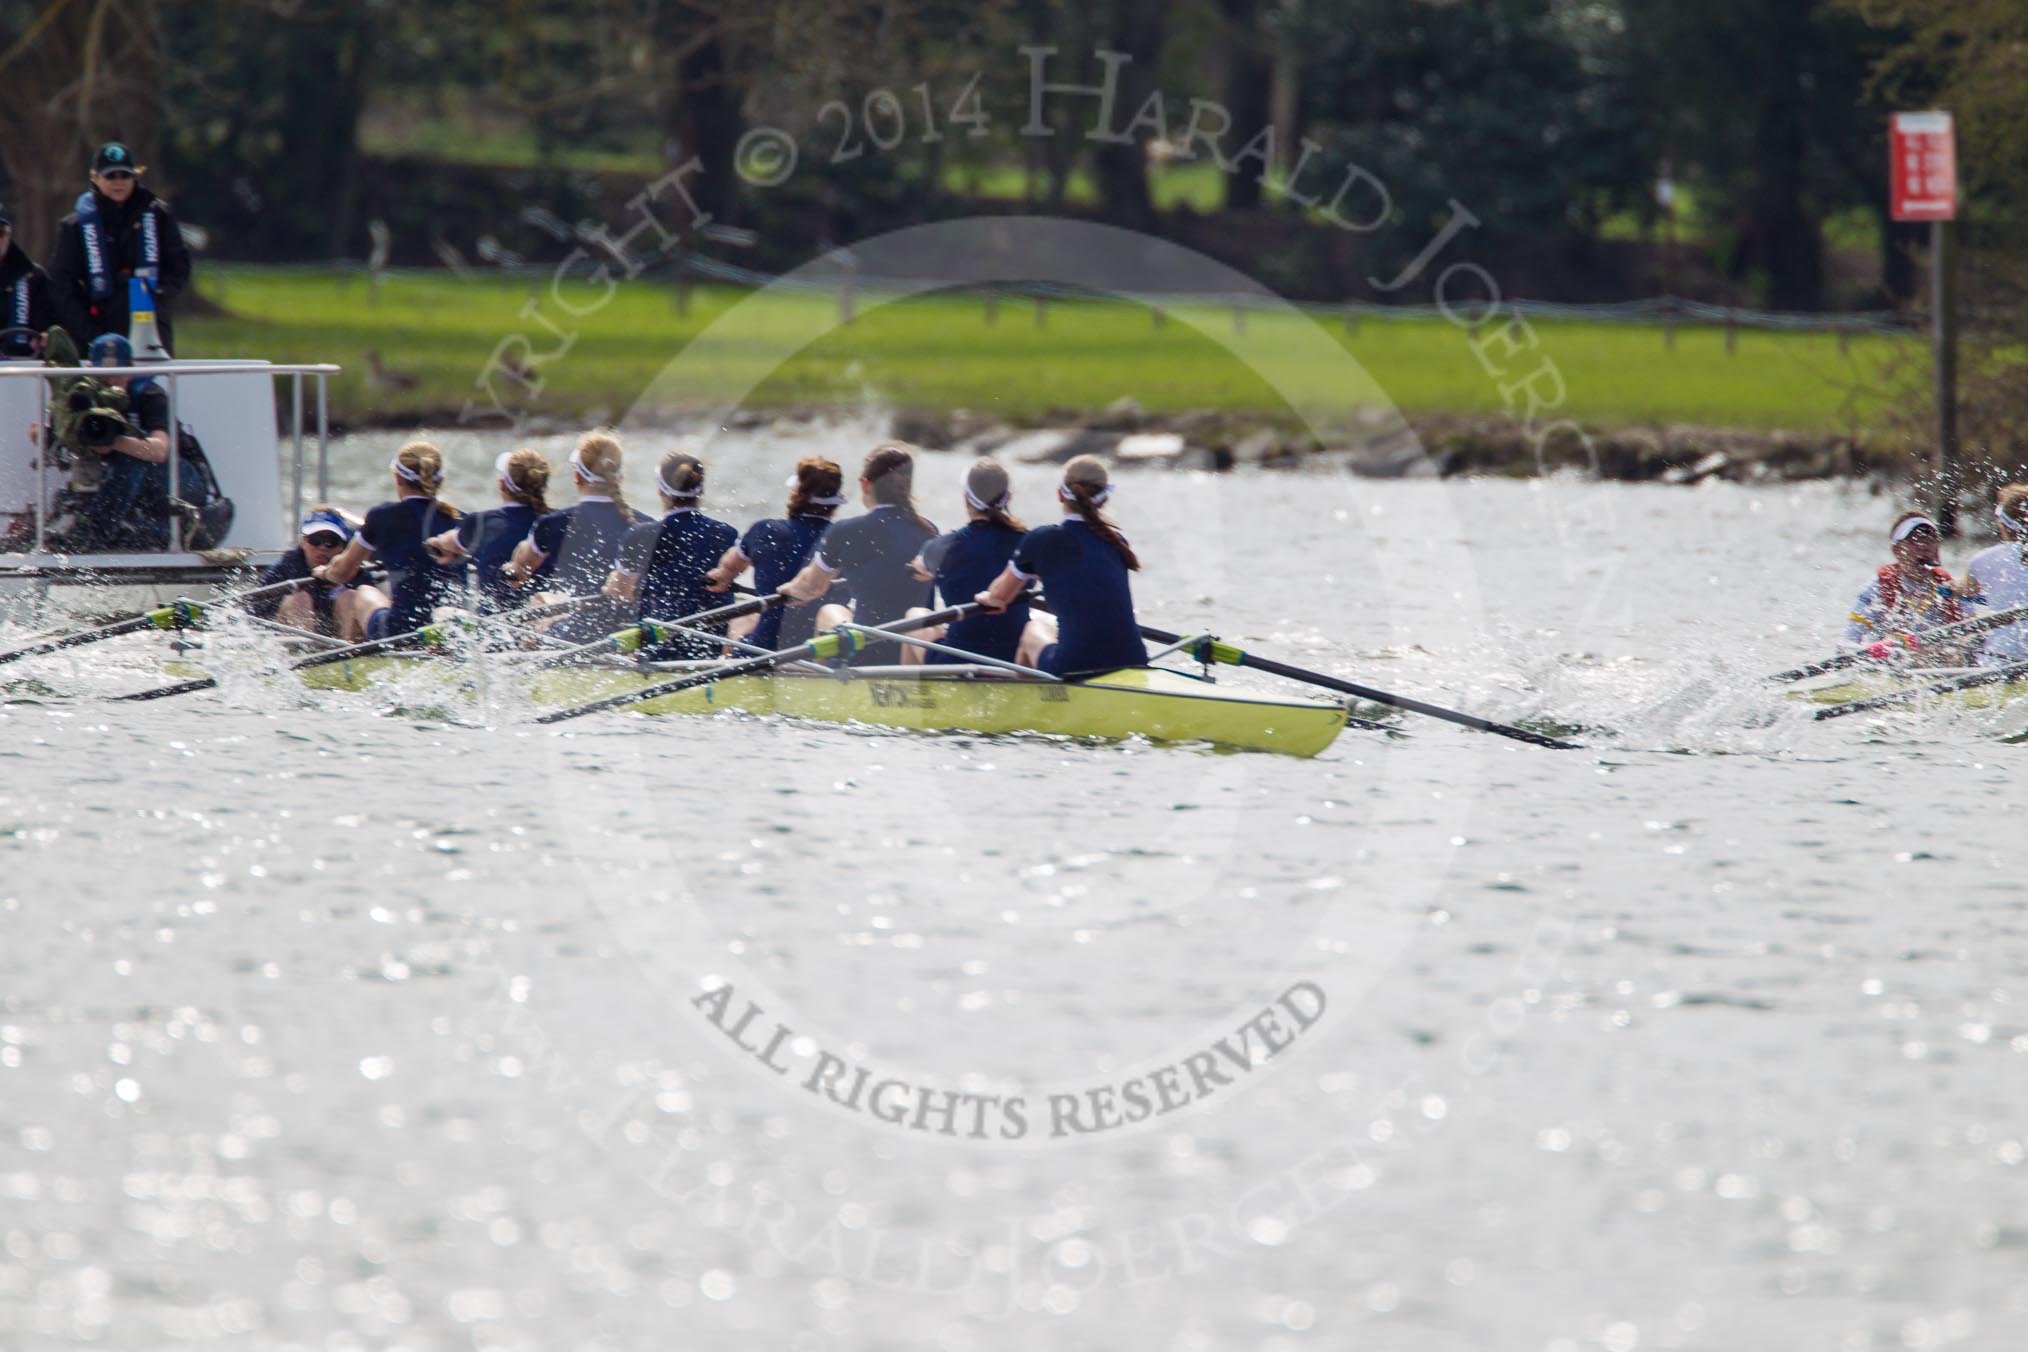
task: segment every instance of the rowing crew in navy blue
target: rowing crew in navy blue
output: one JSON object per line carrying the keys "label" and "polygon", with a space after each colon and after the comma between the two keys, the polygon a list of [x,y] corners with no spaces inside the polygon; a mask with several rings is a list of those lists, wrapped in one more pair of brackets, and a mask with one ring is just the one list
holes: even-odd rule
{"label": "rowing crew in navy blue", "polygon": [[[292,602],[319,628],[351,641],[410,633],[454,605],[509,610],[540,580],[585,601],[554,634],[571,643],[591,642],[641,619],[676,621],[725,606],[734,581],[751,569],[760,595],[780,592],[788,602],[753,618],[672,637],[650,656],[660,659],[712,659],[729,648],[781,650],[844,623],[869,628],[925,612],[939,593],[945,606],[977,601],[983,610],[925,638],[971,655],[1073,677],[1143,664],[1148,656],[1136,626],[1129,576],[1140,564],[1127,540],[1102,509],[1113,492],[1104,463],[1085,455],[1069,462],[1057,491],[1065,519],[1030,531],[1011,513],[1011,477],[990,458],[972,465],[963,486],[967,525],[941,536],[913,503],[913,454],[899,443],[882,443],[867,456],[858,482],[866,513],[834,524],[832,515],[844,500],[841,468],[813,456],[798,464],[784,516],[756,523],[743,534],[702,510],[707,468],[695,454],[672,450],[657,467],[662,517],[642,521],[621,495],[622,453],[617,439],[604,430],[583,437],[571,460],[581,499],[572,509],[545,512],[548,465],[535,450],[516,450],[494,464],[503,505],[468,517],[441,499],[442,455],[429,442],[410,442],[393,459],[396,498],[373,508],[355,534],[335,511],[315,511],[304,523],[304,565],[331,590]],[[851,659],[857,665],[922,662],[921,647],[891,641],[861,646]],[[377,557],[388,573],[387,591],[355,583],[366,558]],[[1030,609],[1026,592],[1039,581],[1050,610]],[[963,662],[957,654],[930,652],[932,663]]]}

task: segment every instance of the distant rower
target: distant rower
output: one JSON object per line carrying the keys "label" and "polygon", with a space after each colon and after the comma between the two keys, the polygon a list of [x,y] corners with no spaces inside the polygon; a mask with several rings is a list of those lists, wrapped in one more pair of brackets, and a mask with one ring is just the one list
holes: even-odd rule
{"label": "distant rower", "polygon": [[[706,469],[696,456],[678,451],[667,454],[659,465],[657,479],[666,514],[658,521],[637,525],[624,536],[615,567],[604,588],[606,596],[626,604],[639,619],[678,620],[727,602],[705,588],[708,575],[726,551],[734,547],[738,537],[735,528],[700,511]],[[681,660],[717,656],[723,645],[692,636],[679,636],[644,655],[657,660]],[[722,623],[705,631],[723,634]]]}
{"label": "distant rower", "polygon": [[[543,515],[515,551],[504,574],[509,581],[540,579],[548,587],[533,598],[537,604],[599,593],[611,571],[623,535],[642,518],[625,500],[621,485],[624,452],[613,433],[601,429],[582,436],[570,460],[579,494],[578,504]],[[611,601],[593,600],[558,621],[533,625],[535,629],[551,628],[557,637],[572,642],[589,642],[625,624],[624,608]]]}
{"label": "distant rower", "polygon": [[[1985,609],[2000,610],[2028,605],[2028,485],[2012,484],[1999,490],[1995,510],[2004,541],[1975,554],[1968,566],[1964,591],[1983,598]],[[2028,660],[2028,623],[2017,623],[1986,633],[1981,654],[1982,664],[2001,665]]]}
{"label": "distant rower", "polygon": [[369,555],[378,559],[387,572],[388,593],[369,587],[354,587],[350,605],[364,612],[363,639],[378,640],[409,633],[431,622],[435,608],[461,603],[463,568],[441,566],[430,556],[425,542],[454,524],[460,515],[457,508],[438,500],[443,478],[442,454],[431,442],[416,440],[402,446],[389,466],[398,496],[369,510],[361,527],[333,561],[314,570],[314,575],[334,584],[351,584]]}
{"label": "distant rower", "polygon": [[519,545],[528,538],[536,523],[550,512],[546,494],[551,467],[540,452],[525,447],[501,454],[495,461],[496,480],[503,506],[467,514],[458,520],[456,528],[433,537],[428,544],[438,562],[449,563],[468,557],[474,566],[483,606],[494,611],[518,608],[526,598],[525,589],[504,574]]}
{"label": "distant rower", "polygon": [[[877,626],[904,618],[911,608],[929,604],[931,586],[917,578],[910,566],[926,542],[936,535],[936,527],[916,510],[912,495],[913,456],[905,446],[890,442],[876,447],[865,460],[860,481],[862,498],[870,510],[864,515],[833,524],[810,563],[781,589],[802,605],[822,600],[840,578],[851,588],[851,605],[825,604],[818,612],[816,627],[821,632],[848,621],[863,626]],[[892,663],[899,659],[898,644],[880,640],[854,658],[856,664]]]}
{"label": "distant rower", "polygon": [[[996,460],[981,457],[967,471],[963,494],[969,520],[963,528],[942,534],[927,543],[913,565],[918,578],[934,579],[942,604],[955,605],[971,601],[1005,572],[1028,528],[1011,514],[1012,488],[1007,470]],[[1021,637],[1031,613],[1025,600],[1000,612],[974,614],[941,630],[923,631],[920,637],[971,653],[1008,662],[1016,660]],[[910,648],[910,655],[921,653],[923,661],[935,664],[960,663],[963,659],[942,653]]]}
{"label": "distant rower", "polygon": [[1127,539],[1101,509],[1114,493],[1105,464],[1094,456],[1076,456],[1066,466],[1058,494],[1067,519],[1028,531],[1002,575],[976,598],[992,610],[1007,608],[1028,583],[1040,579],[1053,614],[1037,613],[1030,618],[1020,641],[1018,661],[1058,676],[1088,675],[1147,664],[1148,656],[1135,617],[1129,575],[1141,566]]}
{"label": "distant rower", "polygon": [[[842,469],[824,456],[803,458],[785,485],[791,490],[783,517],[756,521],[722,557],[706,583],[715,594],[728,594],[733,583],[751,567],[757,594],[773,594],[805,568],[830,527],[835,510],[844,504]],[[729,636],[769,650],[791,647],[807,642],[815,631],[816,611],[807,605],[793,608],[775,607],[758,616],[732,621]]]}
{"label": "distant rower", "polygon": [[1881,567],[1856,599],[1844,637],[1844,646],[1880,658],[1893,657],[1904,649],[1903,638],[1967,618],[1957,586],[1950,573],[1939,565],[1941,533],[1933,520],[1920,512],[1910,511],[1897,518],[1889,533],[1895,563]]}

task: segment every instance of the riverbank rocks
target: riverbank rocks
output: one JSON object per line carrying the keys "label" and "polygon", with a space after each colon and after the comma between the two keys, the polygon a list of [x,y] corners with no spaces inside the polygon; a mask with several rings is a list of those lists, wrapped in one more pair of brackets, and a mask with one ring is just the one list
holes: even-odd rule
{"label": "riverbank rocks", "polygon": [[893,434],[920,447],[969,456],[994,455],[1011,462],[1060,464],[1079,454],[1097,454],[1125,467],[1216,472],[1237,468],[1294,469],[1385,479],[1475,476],[1529,477],[1561,472],[1612,480],[1692,485],[1707,481],[1789,481],[1911,472],[1908,457],[1868,447],[1848,437],[1682,425],[1582,429],[1565,421],[1535,431],[1509,419],[1441,414],[1406,420],[1392,408],[1358,408],[1340,425],[1307,430],[1286,420],[1212,410],[1152,414],[1130,397],[1088,414],[1052,409],[1037,426],[1020,427],[968,412],[909,411],[895,415]]}

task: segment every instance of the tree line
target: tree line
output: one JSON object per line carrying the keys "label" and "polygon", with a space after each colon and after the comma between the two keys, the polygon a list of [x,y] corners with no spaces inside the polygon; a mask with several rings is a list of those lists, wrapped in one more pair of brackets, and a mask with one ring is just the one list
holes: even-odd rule
{"label": "tree line", "polygon": [[[588,146],[655,144],[669,159],[701,157],[693,195],[722,222],[763,224],[767,208],[733,171],[734,152],[749,126],[792,119],[820,150],[809,111],[834,99],[855,110],[877,91],[948,98],[976,75],[975,96],[995,109],[1024,108],[1031,71],[1019,48],[1051,46],[1066,78],[1103,79],[1107,51],[1131,58],[1118,68],[1120,121],[1155,97],[1170,129],[1189,123],[1192,98],[1219,103],[1240,138],[1268,127],[1284,171],[1306,142],[1324,176],[1356,164],[1382,181],[1402,238],[1426,237],[1462,200],[1492,237],[1583,244],[1615,229],[1660,239],[1668,224],[1661,179],[1694,208],[1709,262],[1740,303],[1816,309],[1831,295],[1827,222],[1871,219],[1881,300],[1899,303],[1917,293],[1917,234],[1887,220],[1886,113],[1946,99],[1959,114],[1968,189],[1989,221],[2013,220],[2028,148],[2017,59],[2028,23],[2017,0],[1343,0],[534,0],[408,5],[358,0],[0,0],[0,190],[33,248],[80,189],[92,144],[113,137],[132,143],[185,220],[217,229],[226,249],[262,257],[328,258],[363,254],[361,122],[378,100],[425,108],[460,90],[511,112],[545,155]],[[1174,219],[1155,199],[1149,145],[1018,135],[1018,118],[999,117],[987,136],[916,137],[823,170],[836,197],[877,195],[925,218],[966,208],[946,171],[958,159],[1017,170],[1036,208],[1065,210],[1074,183],[1090,183],[1100,219],[1162,233]],[[1306,210],[1250,171],[1223,175],[1217,206],[1242,238],[1250,220]],[[1084,109],[1052,110],[1067,134]]]}

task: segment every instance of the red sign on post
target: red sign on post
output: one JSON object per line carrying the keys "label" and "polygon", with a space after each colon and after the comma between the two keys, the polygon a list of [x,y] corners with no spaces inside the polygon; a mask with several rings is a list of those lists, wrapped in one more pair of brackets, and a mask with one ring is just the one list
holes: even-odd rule
{"label": "red sign on post", "polygon": [[1955,218],[1957,184],[1953,120],[1948,112],[1894,113],[1891,120],[1891,146],[1892,218],[1897,221],[1947,221]]}

